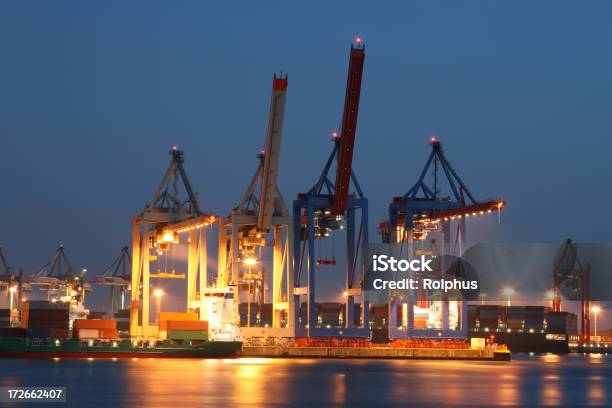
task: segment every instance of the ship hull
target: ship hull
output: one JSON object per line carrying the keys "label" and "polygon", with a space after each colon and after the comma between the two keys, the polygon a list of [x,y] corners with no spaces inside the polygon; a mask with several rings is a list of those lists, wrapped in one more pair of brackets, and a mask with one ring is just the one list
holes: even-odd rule
{"label": "ship hull", "polygon": [[65,341],[58,344],[44,342],[40,343],[29,339],[0,339],[0,358],[26,358],[31,359],[40,358],[44,359],[53,358],[85,358],[108,359],[131,358],[230,358],[240,356],[242,346],[241,342],[206,342],[197,345],[137,347],[128,342],[119,343],[114,346],[110,345],[90,345],[77,341]]}

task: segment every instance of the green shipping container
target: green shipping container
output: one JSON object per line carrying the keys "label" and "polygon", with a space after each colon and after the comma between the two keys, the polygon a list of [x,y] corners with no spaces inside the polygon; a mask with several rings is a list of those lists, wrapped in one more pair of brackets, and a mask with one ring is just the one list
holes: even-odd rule
{"label": "green shipping container", "polygon": [[167,336],[167,338],[174,340],[204,340],[204,341],[208,340],[208,333],[204,331],[199,331],[177,330],[169,330]]}

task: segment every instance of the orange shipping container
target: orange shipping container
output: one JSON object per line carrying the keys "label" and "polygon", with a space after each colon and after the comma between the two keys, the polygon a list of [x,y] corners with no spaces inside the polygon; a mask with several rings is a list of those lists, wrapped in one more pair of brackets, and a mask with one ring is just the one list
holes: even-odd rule
{"label": "orange shipping container", "polygon": [[99,334],[99,338],[102,339],[118,339],[119,337],[118,331],[115,329],[101,329]]}
{"label": "orange shipping container", "polygon": [[111,320],[91,319],[93,320],[85,319],[76,319],[73,326],[75,330],[82,329],[116,329],[116,320]]}
{"label": "orange shipping container", "polygon": [[199,331],[208,331],[208,321],[180,321],[168,320],[167,323],[167,331],[174,330]]}
{"label": "orange shipping container", "polygon": [[428,318],[427,316],[415,316],[414,319],[414,324],[413,322],[414,328],[420,329],[424,329],[427,328]]}
{"label": "orange shipping container", "polygon": [[199,319],[198,314],[194,312],[159,312],[159,330],[163,331],[167,331],[167,321],[198,321]]}

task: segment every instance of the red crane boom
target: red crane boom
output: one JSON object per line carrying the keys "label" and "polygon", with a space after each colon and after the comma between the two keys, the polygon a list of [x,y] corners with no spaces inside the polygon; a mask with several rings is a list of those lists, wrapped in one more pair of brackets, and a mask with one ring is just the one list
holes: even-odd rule
{"label": "red crane boom", "polygon": [[340,141],[337,158],[337,165],[335,187],[332,210],[335,215],[344,214],[347,208],[351,173],[359,104],[363,70],[365,55],[365,47],[358,38],[351,46],[349,65]]}

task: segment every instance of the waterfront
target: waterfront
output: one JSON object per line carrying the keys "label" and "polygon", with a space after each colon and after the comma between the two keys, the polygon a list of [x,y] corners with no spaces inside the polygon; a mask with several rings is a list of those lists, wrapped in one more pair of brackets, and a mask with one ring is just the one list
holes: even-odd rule
{"label": "waterfront", "polygon": [[552,406],[585,405],[610,406],[612,402],[612,357],[600,355],[537,356],[515,355],[512,362],[411,361],[284,359],[247,358],[230,360],[165,359],[93,360],[2,360],[1,386],[66,386],[68,403],[60,406],[143,406],[150,407],[233,406],[265,407],[272,406],[398,406],[403,405],[441,407],[445,406],[538,405]]}

